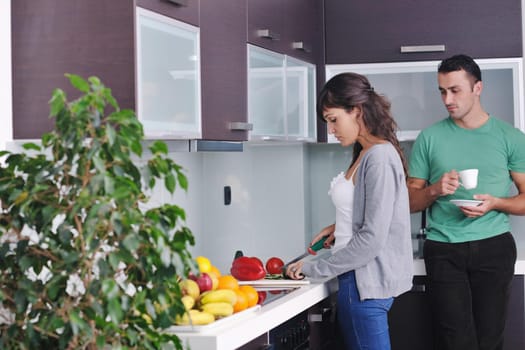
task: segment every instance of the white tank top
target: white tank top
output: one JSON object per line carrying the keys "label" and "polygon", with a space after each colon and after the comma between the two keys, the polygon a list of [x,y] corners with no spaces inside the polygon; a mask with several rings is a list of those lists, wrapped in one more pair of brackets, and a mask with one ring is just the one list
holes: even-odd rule
{"label": "white tank top", "polygon": [[335,242],[332,248],[333,253],[347,245],[353,235],[352,228],[353,196],[355,187],[353,183],[352,178],[357,168],[356,168],[348,180],[345,177],[345,173],[343,172],[334,177],[330,185],[330,188],[328,192],[336,209],[335,228],[334,237],[335,235]]}

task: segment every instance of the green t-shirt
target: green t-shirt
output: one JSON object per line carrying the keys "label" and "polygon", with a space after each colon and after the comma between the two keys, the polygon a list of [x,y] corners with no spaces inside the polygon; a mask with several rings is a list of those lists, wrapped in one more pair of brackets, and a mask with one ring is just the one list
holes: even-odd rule
{"label": "green t-shirt", "polygon": [[409,162],[409,176],[426,180],[431,184],[437,182],[442,174],[453,169],[457,171],[473,168],[479,169],[478,185],[475,189],[467,190],[460,186],[453,195],[441,196],[432,205],[427,212],[427,237],[431,240],[456,243],[488,238],[511,230],[508,214],[493,210],[478,218],[467,218],[455,204],[448,202],[452,199],[473,199],[473,194],[489,194],[496,197],[508,197],[512,179],[509,171],[525,173],[525,134],[507,123],[492,117],[482,126],[476,129],[465,129],[460,127],[449,117],[422,131],[414,143]]}

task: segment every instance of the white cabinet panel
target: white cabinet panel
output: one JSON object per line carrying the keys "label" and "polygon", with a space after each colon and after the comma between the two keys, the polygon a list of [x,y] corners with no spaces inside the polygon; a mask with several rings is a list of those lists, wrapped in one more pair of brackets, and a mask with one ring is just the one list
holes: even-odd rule
{"label": "white cabinet panel", "polygon": [[[340,73],[347,72],[355,72],[367,76],[376,92],[386,95],[392,105],[392,112],[400,130],[397,136],[402,140],[414,140],[421,130],[444,118],[448,115],[440,96],[437,80],[437,69],[440,61],[428,61],[425,62],[387,63],[343,65],[328,65],[326,71],[327,80]],[[522,58],[508,58],[506,59],[482,59],[476,60],[482,70],[483,90],[481,97],[481,102],[485,110],[491,115],[508,122],[525,132],[525,122],[524,115]],[[337,142],[330,134],[327,142]]]}
{"label": "white cabinet panel", "polygon": [[249,45],[248,52],[248,106],[249,120],[253,125],[252,136],[259,136],[264,139],[274,138],[277,139],[285,139],[286,134],[285,125],[285,96],[284,92],[285,84],[285,56],[274,52]]}
{"label": "white cabinet panel", "polygon": [[315,65],[286,56],[286,92],[287,114],[287,137],[299,140],[315,141],[316,137],[315,98]]}
{"label": "white cabinet panel", "polygon": [[137,114],[144,126],[146,138],[180,139],[201,137],[200,66],[199,59],[199,32],[198,28],[138,7],[137,16]]}
{"label": "white cabinet panel", "polygon": [[253,125],[253,130],[250,135],[250,140],[316,141],[315,96],[315,65],[248,44],[248,110],[249,120]]}

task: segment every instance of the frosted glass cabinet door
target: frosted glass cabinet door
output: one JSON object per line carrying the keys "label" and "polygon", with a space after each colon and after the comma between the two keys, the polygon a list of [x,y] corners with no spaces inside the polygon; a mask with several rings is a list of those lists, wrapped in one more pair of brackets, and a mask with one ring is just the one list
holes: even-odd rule
{"label": "frosted glass cabinet door", "polygon": [[[386,96],[391,101],[391,110],[400,130],[398,137],[402,140],[414,140],[421,130],[448,116],[448,112],[444,106],[438,89],[437,74],[438,61],[427,61],[423,62],[413,62],[343,65],[327,65],[327,80],[337,74],[344,72],[356,72],[367,76],[375,91]],[[525,132],[522,62],[520,58],[504,58],[500,59],[476,59],[482,73],[483,89],[481,95],[481,102],[484,108],[490,115],[505,121]],[[329,142],[335,140],[329,135]]]}
{"label": "frosted glass cabinet door", "polygon": [[261,139],[265,140],[274,139],[286,139],[285,110],[285,62],[284,55],[274,53],[268,50],[250,45],[248,45],[248,110],[249,120],[253,125],[253,129],[250,135],[250,139]]}
{"label": "frosted glass cabinet door", "polygon": [[287,115],[287,135],[289,140],[316,141],[315,99],[315,66],[306,62],[286,56],[286,93]]}
{"label": "frosted glass cabinet door", "polygon": [[146,138],[180,139],[195,138],[201,138],[200,84],[199,41],[199,29],[162,15],[137,7],[137,110],[138,116],[144,126]]}

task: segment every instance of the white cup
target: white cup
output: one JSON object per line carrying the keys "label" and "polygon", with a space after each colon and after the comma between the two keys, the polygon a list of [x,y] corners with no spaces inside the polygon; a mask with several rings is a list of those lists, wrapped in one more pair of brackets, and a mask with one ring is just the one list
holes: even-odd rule
{"label": "white cup", "polygon": [[461,185],[466,189],[473,189],[477,187],[478,177],[478,169],[467,169],[459,172],[460,184]]}

